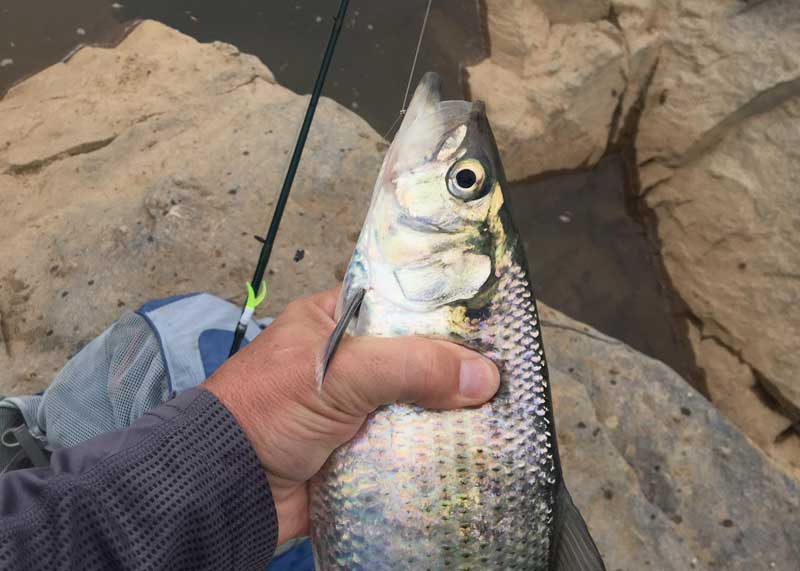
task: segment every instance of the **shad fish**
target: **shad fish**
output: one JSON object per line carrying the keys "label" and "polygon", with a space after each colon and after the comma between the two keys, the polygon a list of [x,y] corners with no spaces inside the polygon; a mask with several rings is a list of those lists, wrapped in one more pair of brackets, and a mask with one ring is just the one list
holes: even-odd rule
{"label": "shad fish", "polygon": [[501,369],[501,387],[492,401],[481,407],[456,411],[435,411],[404,404],[385,406],[372,413],[356,438],[336,451],[311,484],[312,539],[317,571],[479,571],[603,570],[603,563],[585,524],[565,488],[558,455],[548,375],[539,322],[521,241],[510,219],[503,193],[504,174],[494,139],[481,102],[440,101],[438,76],[429,73],[421,80],[381,168],[365,222],[348,268],[337,312],[340,320],[321,365],[321,379],[343,334],[383,336],[421,335],[445,338],[484,353]]}

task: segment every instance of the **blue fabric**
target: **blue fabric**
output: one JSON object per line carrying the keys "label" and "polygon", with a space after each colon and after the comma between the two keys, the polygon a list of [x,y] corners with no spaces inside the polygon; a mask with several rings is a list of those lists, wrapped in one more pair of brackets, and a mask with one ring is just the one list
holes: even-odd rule
{"label": "blue fabric", "polygon": [[[145,304],[138,313],[147,320],[161,347],[170,388],[173,393],[179,393],[200,384],[223,363],[228,354],[232,339],[230,331],[237,325],[241,310],[230,302],[207,293],[201,293],[156,300]],[[245,336],[246,340],[251,340],[262,330],[256,322],[250,322]],[[218,330],[206,336],[200,347],[200,336],[207,330]]]}
{"label": "blue fabric", "polygon": [[267,568],[267,571],[315,571],[311,545],[310,541],[307,539],[272,561]]}
{"label": "blue fabric", "polygon": [[162,307],[183,299],[199,295],[199,291],[198,293],[193,293],[176,295],[147,302],[140,307],[137,311],[137,313],[144,314],[158,309]]}
{"label": "blue fabric", "polygon": [[[205,373],[206,378],[210,377],[227,359],[233,340],[234,332],[220,329],[209,329],[203,331],[200,335],[198,341],[198,346]],[[241,346],[243,348],[250,342],[244,337]]]}

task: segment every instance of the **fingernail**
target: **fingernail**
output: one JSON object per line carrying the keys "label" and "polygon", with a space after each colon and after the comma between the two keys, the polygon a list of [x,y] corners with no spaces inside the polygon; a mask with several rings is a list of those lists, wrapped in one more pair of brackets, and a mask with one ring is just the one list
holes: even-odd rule
{"label": "fingernail", "polygon": [[499,372],[493,363],[487,359],[482,357],[477,357],[464,360],[461,363],[460,370],[459,391],[462,396],[470,400],[483,401],[488,400],[496,391],[499,385]]}

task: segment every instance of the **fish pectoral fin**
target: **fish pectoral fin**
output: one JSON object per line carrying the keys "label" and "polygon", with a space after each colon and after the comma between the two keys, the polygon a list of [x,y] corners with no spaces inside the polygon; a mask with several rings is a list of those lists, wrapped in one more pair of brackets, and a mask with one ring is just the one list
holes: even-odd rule
{"label": "fish pectoral fin", "polygon": [[347,300],[343,308],[340,318],[326,344],[321,361],[317,370],[317,387],[320,392],[328,369],[338,347],[352,319],[357,315],[366,294],[366,289],[360,288],[354,292],[352,296]]}
{"label": "fish pectoral fin", "polygon": [[595,543],[582,516],[577,508],[563,482],[557,494],[555,519],[553,559],[550,567],[551,571],[605,571],[605,566]]}

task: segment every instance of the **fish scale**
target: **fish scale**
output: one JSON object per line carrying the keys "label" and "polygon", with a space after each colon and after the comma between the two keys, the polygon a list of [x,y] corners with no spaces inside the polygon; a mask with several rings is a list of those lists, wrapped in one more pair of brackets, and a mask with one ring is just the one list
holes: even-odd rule
{"label": "fish scale", "polygon": [[[484,337],[478,346],[502,368],[502,388],[494,401],[480,408],[460,411],[429,411],[409,405],[386,406],[373,413],[358,436],[349,444],[337,450],[315,482],[312,520],[337,522],[333,527],[315,526],[313,539],[319,571],[377,571],[398,569],[396,561],[405,561],[404,569],[452,569],[462,571],[485,569],[547,570],[556,468],[553,458],[547,404],[543,396],[547,385],[541,357],[537,366],[525,354],[540,351],[537,314],[530,299],[525,271],[517,265],[511,265],[501,278],[487,318],[471,323]],[[385,522],[391,523],[392,535],[386,535]]]}

